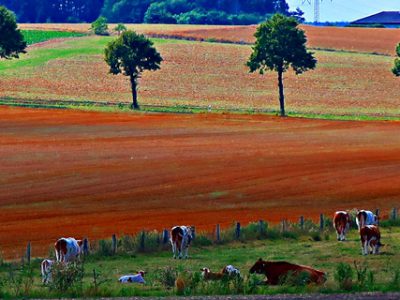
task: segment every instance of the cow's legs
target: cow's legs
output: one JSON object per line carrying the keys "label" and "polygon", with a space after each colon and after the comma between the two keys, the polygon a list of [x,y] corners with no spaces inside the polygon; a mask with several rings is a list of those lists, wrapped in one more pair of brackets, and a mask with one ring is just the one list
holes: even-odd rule
{"label": "cow's legs", "polygon": [[188,248],[190,247],[186,246],[184,250],[185,253],[184,258],[186,258],[187,260],[188,256]]}
{"label": "cow's legs", "polygon": [[368,255],[368,243],[367,238],[366,238],[363,243],[362,246],[362,254],[364,255]]}
{"label": "cow's legs", "polygon": [[176,243],[175,242],[171,242],[173,255],[173,258],[176,259]]}

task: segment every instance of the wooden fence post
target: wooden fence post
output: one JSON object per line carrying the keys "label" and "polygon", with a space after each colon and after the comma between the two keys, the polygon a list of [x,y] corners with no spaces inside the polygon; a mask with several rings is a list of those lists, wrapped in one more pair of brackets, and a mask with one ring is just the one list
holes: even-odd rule
{"label": "wooden fence post", "polygon": [[169,241],[169,232],[166,228],[165,230],[164,228],[162,236],[162,240],[163,244],[167,244]]}
{"label": "wooden fence post", "polygon": [[260,236],[263,236],[265,233],[265,222],[263,220],[259,220],[259,224],[258,222]]}
{"label": "wooden fence post", "polygon": [[192,239],[195,240],[196,236],[196,227],[194,226],[192,226]]}
{"label": "wooden fence post", "polygon": [[324,215],[322,214],[320,214],[320,230],[323,230],[324,228]]}
{"label": "wooden fence post", "polygon": [[216,232],[215,230],[216,238],[216,242],[219,243],[221,241],[220,236],[220,224],[217,224],[216,227]]}
{"label": "wooden fence post", "polygon": [[83,246],[82,250],[85,257],[86,256],[89,254],[89,246],[88,239],[86,238],[84,238],[83,242]]}
{"label": "wooden fence post", "polygon": [[396,220],[397,218],[397,208],[393,208],[392,210],[391,217],[392,220]]}
{"label": "wooden fence post", "polygon": [[144,251],[145,249],[145,234],[146,234],[144,230],[141,232],[140,241],[140,247],[141,251]]}
{"label": "wooden fence post", "polygon": [[301,231],[302,230],[304,230],[304,216],[300,216],[299,223]]}
{"label": "wooden fence post", "polygon": [[112,237],[112,254],[115,255],[117,250],[117,239],[115,234],[113,234]]}
{"label": "wooden fence post", "polygon": [[375,214],[377,218],[377,223],[379,226],[380,216],[380,210],[378,207],[375,212]]}
{"label": "wooden fence post", "polygon": [[240,238],[241,228],[241,226],[239,222],[236,223],[235,232],[235,238],[238,239]]}
{"label": "wooden fence post", "polygon": [[31,242],[29,241],[27,245],[26,251],[26,255],[27,263],[30,264],[31,258]]}

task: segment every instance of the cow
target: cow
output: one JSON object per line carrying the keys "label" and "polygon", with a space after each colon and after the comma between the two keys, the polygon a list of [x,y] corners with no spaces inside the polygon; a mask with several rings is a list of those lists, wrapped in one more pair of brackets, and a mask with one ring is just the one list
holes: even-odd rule
{"label": "cow", "polygon": [[118,281],[121,283],[134,283],[145,284],[145,282],[144,278],[145,272],[143,271],[139,271],[137,274],[133,275],[125,275],[120,277]]}
{"label": "cow", "polygon": [[370,211],[366,210],[359,210],[358,212],[357,210],[356,221],[358,228],[359,232],[361,228],[367,225],[376,225],[378,224],[378,220],[377,216]]}
{"label": "cow", "polygon": [[323,284],[326,280],[326,274],[322,271],[314,269],[308,266],[298,265],[283,261],[271,262],[273,261],[265,261],[260,258],[252,267],[250,270],[250,273],[264,274],[267,278],[265,283],[271,285],[277,285],[283,283],[284,280],[290,276],[297,276],[303,274],[307,274],[307,278],[304,283],[308,283]]}
{"label": "cow", "polygon": [[54,260],[46,259],[44,259],[41,263],[41,270],[42,280],[43,284],[48,284],[52,279],[52,267],[55,262]]}
{"label": "cow", "polygon": [[210,271],[210,269],[205,267],[201,269],[204,280],[220,280],[224,278],[231,278],[240,277],[240,271],[232,265],[228,265],[223,268],[220,272],[214,272]]}
{"label": "cow", "polygon": [[172,246],[173,258],[176,259],[177,255],[180,260],[182,257],[187,258],[188,258],[188,249],[190,244],[193,239],[193,232],[194,230],[192,226],[176,226],[171,229],[171,235],[170,241]]}
{"label": "cow", "polygon": [[61,262],[66,263],[74,261],[78,258],[81,252],[81,248],[83,243],[82,240],[77,240],[74,238],[69,237],[71,238],[61,238],[55,242],[55,250],[56,258],[57,262]]}
{"label": "cow", "polygon": [[349,229],[351,223],[350,219],[350,215],[347,212],[343,211],[336,211],[334,215],[333,221],[333,225],[337,233],[337,240],[340,241],[344,241],[346,238],[346,234]]}
{"label": "cow", "polygon": [[362,254],[364,255],[368,255],[371,248],[372,250],[372,254],[379,254],[379,248],[384,245],[380,243],[380,238],[381,240],[381,235],[378,227],[374,225],[366,225],[360,229],[360,237],[362,250]]}

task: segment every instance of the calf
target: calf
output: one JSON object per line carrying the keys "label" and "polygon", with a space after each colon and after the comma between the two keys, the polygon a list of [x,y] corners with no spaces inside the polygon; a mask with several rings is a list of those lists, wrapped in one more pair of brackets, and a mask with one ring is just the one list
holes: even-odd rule
{"label": "calf", "polygon": [[42,282],[45,284],[49,283],[52,279],[52,267],[55,262],[55,261],[48,259],[44,259],[41,263],[41,268]]}
{"label": "calf", "polygon": [[333,225],[337,233],[337,240],[339,241],[343,241],[347,238],[345,236],[349,228],[351,223],[349,214],[347,212],[343,211],[336,211],[334,215],[333,221]]}
{"label": "calf", "polygon": [[381,239],[381,235],[378,227],[374,225],[366,225],[360,229],[360,237],[362,250],[362,254],[364,255],[368,255],[370,251],[371,248],[372,250],[372,254],[379,254],[379,248],[384,244],[381,244],[380,239]]}
{"label": "calf", "polygon": [[57,262],[61,262],[66,263],[76,260],[79,256],[81,252],[81,248],[83,243],[82,240],[77,240],[74,238],[69,237],[71,238],[61,238],[55,242],[55,250],[56,258]]}
{"label": "calf", "polygon": [[204,280],[219,280],[225,277],[232,278],[238,276],[239,278],[240,274],[240,271],[232,265],[228,265],[223,268],[220,272],[211,272],[209,268],[205,268],[205,267],[201,269]]}
{"label": "calf", "polygon": [[370,211],[366,210],[360,210],[357,212],[356,219],[356,223],[358,227],[359,232],[360,230],[360,229],[367,225],[376,225],[378,224],[378,220],[377,216]]}
{"label": "calf", "polygon": [[260,258],[253,266],[250,270],[250,273],[264,274],[267,278],[266,284],[277,285],[281,283],[286,278],[291,275],[293,276],[297,276],[303,273],[309,274],[306,283],[312,283],[321,284],[326,281],[326,275],[324,272],[312,268],[307,266],[299,265],[294,264],[283,261],[277,262],[265,261]]}
{"label": "calf", "polygon": [[143,271],[139,271],[137,274],[133,275],[125,275],[120,277],[118,281],[121,283],[136,283],[145,284],[145,282],[144,278],[145,272]]}
{"label": "calf", "polygon": [[193,227],[191,226],[176,226],[171,229],[171,237],[170,241],[172,246],[173,255],[173,259],[174,258],[178,257],[180,260],[183,256],[184,258],[188,258],[188,249],[191,242],[193,238]]}

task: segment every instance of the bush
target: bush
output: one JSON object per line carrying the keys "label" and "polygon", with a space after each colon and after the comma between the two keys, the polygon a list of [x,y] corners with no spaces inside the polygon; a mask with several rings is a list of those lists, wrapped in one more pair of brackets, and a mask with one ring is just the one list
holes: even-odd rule
{"label": "bush", "polygon": [[164,2],[155,2],[150,5],[145,14],[144,18],[144,22],[147,23],[158,23],[171,24],[175,24],[177,23],[176,19],[167,9],[167,4]]}
{"label": "bush", "polygon": [[84,273],[84,266],[82,262],[79,261],[77,262],[65,264],[61,263],[57,263],[53,264],[51,271],[52,280],[50,282],[48,286],[50,290],[53,290],[61,293],[65,292],[69,290],[75,292],[81,292],[82,288]]}
{"label": "bush", "polygon": [[334,277],[335,279],[338,283],[340,288],[346,290],[351,290],[353,285],[352,281],[353,277],[353,271],[351,267],[348,263],[339,263],[336,269]]}
{"label": "bush", "polygon": [[178,276],[178,271],[175,269],[171,267],[167,267],[162,269],[157,270],[156,274],[158,274],[156,278],[164,287],[168,288],[172,288],[175,286],[175,282]]}
{"label": "bush", "polygon": [[7,284],[11,289],[15,297],[19,297],[23,296],[26,297],[30,295],[33,285],[34,279],[32,266],[28,264],[24,265],[11,264],[9,268],[8,277],[3,284]]}
{"label": "bush", "polygon": [[104,17],[100,16],[99,18],[94,21],[91,25],[91,30],[97,35],[109,35],[108,30],[107,19]]}

